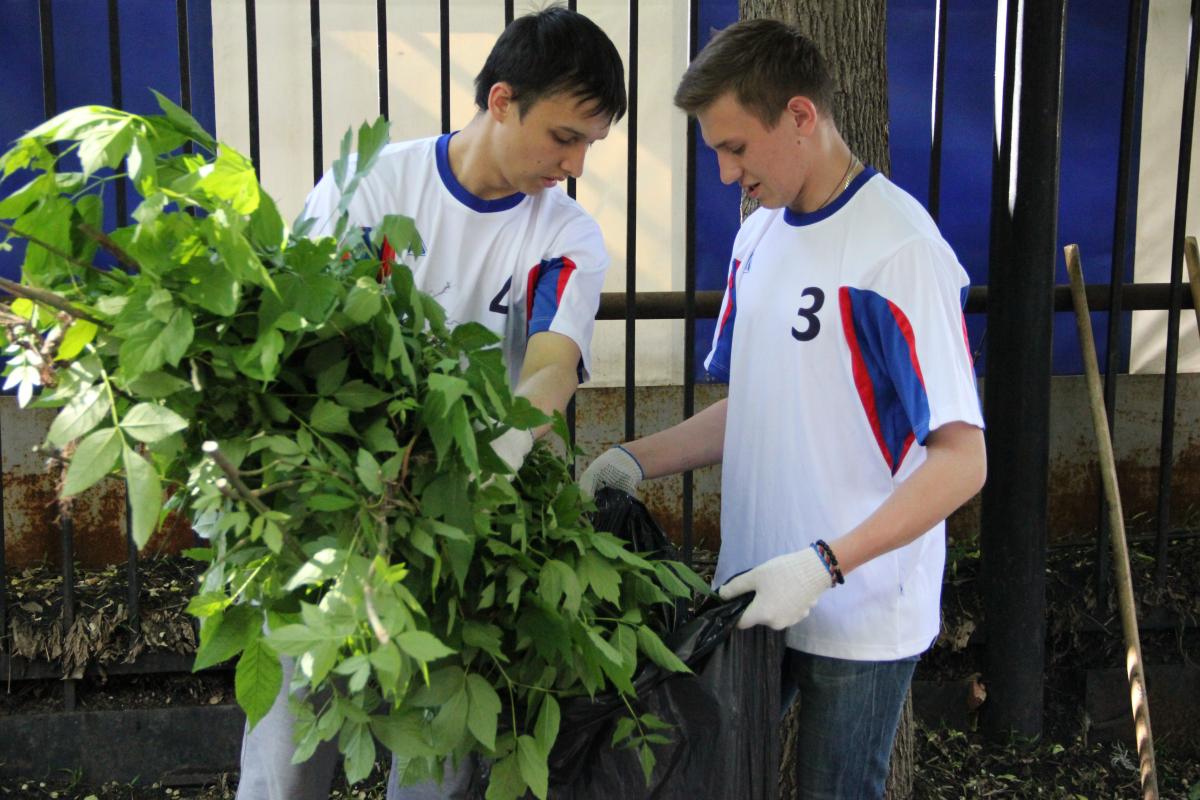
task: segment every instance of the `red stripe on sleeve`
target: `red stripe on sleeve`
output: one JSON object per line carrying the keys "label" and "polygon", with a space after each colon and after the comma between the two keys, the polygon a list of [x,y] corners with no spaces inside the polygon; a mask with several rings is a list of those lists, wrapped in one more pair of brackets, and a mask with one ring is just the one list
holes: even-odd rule
{"label": "red stripe on sleeve", "polygon": [[563,266],[559,273],[556,289],[556,304],[560,303],[568,282],[576,268],[575,263],[570,259],[564,256],[562,259]]}
{"label": "red stripe on sleeve", "polygon": [[526,300],[526,327],[527,331],[534,307],[535,295],[541,268],[540,263],[530,269],[527,283]]}

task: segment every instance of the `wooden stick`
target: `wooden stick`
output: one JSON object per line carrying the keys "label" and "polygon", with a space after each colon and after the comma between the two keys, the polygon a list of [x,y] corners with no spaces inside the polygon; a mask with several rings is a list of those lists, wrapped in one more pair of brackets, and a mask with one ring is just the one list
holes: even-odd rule
{"label": "wooden stick", "polygon": [[1200,249],[1198,249],[1196,236],[1189,236],[1185,238],[1184,249],[1185,260],[1187,267],[1194,312],[1196,316],[1198,327],[1200,327]]}
{"label": "wooden stick", "polygon": [[1144,669],[1134,601],[1130,563],[1112,444],[1110,436],[1083,277],[1078,246],[1073,243],[1064,248],[1084,364],[1093,422],[1099,453],[1102,482],[1108,509],[1110,536],[1113,551],[1117,594],[1126,650],[1126,667],[1139,757],[1143,800],[1158,800],[1159,795]]}

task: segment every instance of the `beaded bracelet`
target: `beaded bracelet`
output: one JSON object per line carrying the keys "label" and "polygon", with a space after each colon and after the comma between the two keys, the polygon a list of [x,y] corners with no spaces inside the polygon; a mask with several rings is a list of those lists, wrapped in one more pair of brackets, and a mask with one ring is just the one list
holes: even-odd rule
{"label": "beaded bracelet", "polygon": [[812,545],[831,577],[831,585],[844,584],[845,580],[843,574],[838,566],[838,561],[831,548],[824,540],[818,539]]}

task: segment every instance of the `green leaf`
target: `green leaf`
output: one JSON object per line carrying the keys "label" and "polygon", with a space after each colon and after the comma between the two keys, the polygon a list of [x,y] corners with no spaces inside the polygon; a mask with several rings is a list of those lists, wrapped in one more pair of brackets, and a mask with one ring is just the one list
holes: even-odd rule
{"label": "green leaf", "polygon": [[454,653],[455,651],[445,646],[438,638],[427,632],[421,631],[410,631],[396,636],[396,642],[402,651],[421,662],[430,662]]}
{"label": "green leaf", "polygon": [[690,672],[690,670],[682,660],[663,643],[656,633],[646,626],[639,625],[636,629],[638,648],[655,663],[664,668],[673,672]]}
{"label": "green leaf", "polygon": [[366,322],[379,312],[382,306],[379,284],[368,278],[363,277],[358,279],[355,286],[349,292],[342,310],[350,320],[358,324],[362,324]]}
{"label": "green leaf", "polygon": [[433,741],[436,749],[448,753],[460,746],[467,730],[469,701],[466,687],[462,686],[440,708],[432,721]]}
{"label": "green leaf", "polygon": [[201,628],[200,644],[193,667],[194,672],[228,660],[241,651],[253,640],[258,638],[262,622],[262,613],[260,609],[244,606],[232,606],[220,614],[215,614],[205,620]]}
{"label": "green leaf", "polygon": [[306,502],[307,507],[319,511],[338,511],[347,509],[357,507],[359,503],[358,499],[340,495],[318,494],[309,497]]}
{"label": "green leaf", "polygon": [[118,166],[132,144],[133,134],[129,119],[106,122],[93,127],[81,136],[78,154],[85,178],[104,167],[114,168]]}
{"label": "green leaf", "polygon": [[591,551],[585,551],[578,563],[578,574],[581,582],[592,590],[600,599],[614,604],[619,602],[620,594],[620,573],[605,560]]}
{"label": "green leaf", "polygon": [[342,385],[349,366],[349,360],[342,359],[321,370],[317,377],[316,386],[318,394],[323,397],[331,395]]}
{"label": "green leaf", "polygon": [[127,164],[129,176],[140,193],[145,196],[153,192],[157,184],[157,173],[155,161],[155,155],[148,139],[140,134],[133,135],[132,148],[129,152]]}
{"label": "green leaf", "polygon": [[382,148],[388,143],[390,123],[386,117],[380,116],[372,123],[364,122],[360,127],[358,133],[358,151],[356,165],[356,173],[360,175],[367,173],[375,163]]}
{"label": "green leaf", "polygon": [[273,628],[267,636],[267,641],[276,651],[286,655],[299,656],[326,643],[328,638],[305,625],[297,624],[292,624]]}
{"label": "green leaf", "polygon": [[128,501],[131,511],[131,532],[138,549],[144,547],[157,526],[162,505],[162,487],[160,478],[153,465],[132,449],[127,446],[123,448],[122,456],[127,485]]}
{"label": "green leaf", "polygon": [[382,494],[384,490],[379,463],[366,448],[358,449],[356,468],[356,473],[365,488],[370,492],[377,495]]}
{"label": "green leaf", "polygon": [[520,735],[517,741],[517,755],[520,774],[533,793],[541,800],[545,800],[548,789],[548,771],[547,756],[533,737],[526,735]]}
{"label": "green leaf", "polygon": [[235,673],[235,694],[238,703],[246,714],[249,726],[253,728],[271,709],[282,685],[282,666],[278,656],[260,639],[255,639],[246,645],[238,661]]}
{"label": "green leaf", "polygon": [[378,248],[382,249],[382,244],[385,240],[399,256],[407,253],[419,256],[424,254],[425,248],[421,238],[416,228],[415,222],[412,218],[400,215],[385,215],[382,221],[372,232],[372,243]]}
{"label": "green leaf", "polygon": [[257,209],[260,201],[259,194],[259,187],[252,162],[234,149],[225,144],[220,144],[216,161],[200,169],[199,173],[201,178],[196,187],[216,200],[228,203],[237,214],[250,214]]}
{"label": "green leaf", "polygon": [[345,755],[345,771],[347,781],[352,784],[362,780],[369,775],[374,765],[375,753],[375,744],[368,725],[361,723],[348,723],[342,730],[339,740],[339,748]]}
{"label": "green leaf", "polygon": [[71,459],[64,482],[62,493],[64,497],[70,497],[90,487],[107,475],[112,469],[121,453],[123,441],[119,431],[111,427],[95,431],[82,440]]}
{"label": "green leaf", "polygon": [[359,379],[346,383],[336,390],[333,395],[337,402],[354,411],[361,411],[381,403],[389,399],[392,395]]}
{"label": "green leaf", "polygon": [[222,592],[206,592],[191,598],[188,604],[187,612],[199,618],[203,619],[225,610],[230,604],[231,600]]}
{"label": "green leaf", "polygon": [[121,421],[121,430],[134,438],[145,443],[155,443],[176,432],[184,430],[188,427],[188,422],[178,414],[165,406],[149,403],[140,403],[129,410]]}
{"label": "green leaf", "polygon": [[323,433],[342,433],[353,434],[354,431],[349,422],[349,409],[330,401],[322,399],[317,401],[312,411],[310,420],[313,428]]}
{"label": "green leaf", "polygon": [[475,674],[468,674],[466,680],[466,688],[469,699],[469,713],[467,719],[467,726],[471,734],[488,750],[494,750],[499,715],[502,707],[500,699],[492,685],[482,676]]}
{"label": "green leaf", "polygon": [[216,142],[198,122],[192,115],[163,95],[152,89],[154,95],[167,120],[179,131],[195,141],[211,152],[216,152]]}
{"label": "green leaf", "polygon": [[75,319],[68,329],[59,345],[56,355],[57,359],[67,361],[75,359],[83,350],[83,348],[93,341],[98,331],[97,326],[87,320]]}
{"label": "green leaf", "polygon": [[642,768],[646,785],[650,785],[652,774],[657,760],[648,744],[643,744],[639,749],[639,758]]}
{"label": "green leaf", "polygon": [[111,408],[110,396],[103,385],[97,384],[89,386],[76,395],[63,407],[50,426],[47,436],[48,443],[60,448],[91,431],[98,423],[108,415]]}
{"label": "green leaf", "polygon": [[292,591],[302,586],[309,585],[319,585],[334,575],[345,561],[345,557],[335,548],[325,548],[313,554],[309,560],[297,570],[284,586],[287,591]]}
{"label": "green leaf", "polygon": [[535,725],[535,738],[542,752],[548,757],[557,738],[559,731],[561,715],[559,706],[553,695],[545,694]]}
{"label": "green leaf", "polygon": [[193,388],[191,383],[168,373],[160,371],[155,371],[142,374],[126,385],[127,391],[135,397],[151,399],[162,399],[185,389]]}
{"label": "green leaf", "polygon": [[435,756],[435,751],[432,745],[432,732],[422,713],[410,711],[393,712],[385,716],[373,716],[370,723],[372,731],[382,744],[398,756],[404,758],[423,758]]}
{"label": "green leaf", "polygon": [[486,800],[517,800],[525,794],[527,783],[522,777],[520,767],[518,763],[518,753],[515,752],[496,762],[491,771],[490,778],[486,794]]}

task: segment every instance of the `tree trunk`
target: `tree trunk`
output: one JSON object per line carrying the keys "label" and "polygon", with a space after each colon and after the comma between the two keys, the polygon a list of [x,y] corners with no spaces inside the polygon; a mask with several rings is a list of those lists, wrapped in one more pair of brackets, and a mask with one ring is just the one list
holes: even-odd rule
{"label": "tree trunk", "polygon": [[[795,25],[818,45],[826,59],[837,87],[833,113],[841,134],[854,153],[883,174],[890,174],[886,56],[886,0],[841,0],[833,4],[825,0],[739,0],[740,18],[776,18]],[[910,694],[906,700],[892,755],[886,797],[890,800],[907,800],[912,796],[913,772],[914,721]],[[780,800],[789,800],[796,796],[796,723],[802,702],[802,698],[783,720]]]}

